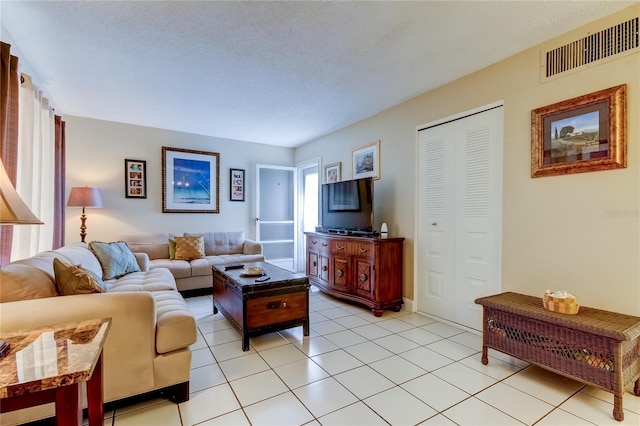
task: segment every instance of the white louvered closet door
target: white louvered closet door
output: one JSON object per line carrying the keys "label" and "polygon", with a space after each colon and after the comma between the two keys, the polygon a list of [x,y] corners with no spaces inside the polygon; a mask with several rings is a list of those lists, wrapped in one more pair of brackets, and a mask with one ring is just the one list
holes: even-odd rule
{"label": "white louvered closet door", "polygon": [[481,330],[482,310],[473,302],[476,298],[500,292],[501,286],[501,244],[503,107],[498,107],[420,131],[418,140],[419,148],[419,174],[418,273],[418,310],[457,323],[476,329]]}

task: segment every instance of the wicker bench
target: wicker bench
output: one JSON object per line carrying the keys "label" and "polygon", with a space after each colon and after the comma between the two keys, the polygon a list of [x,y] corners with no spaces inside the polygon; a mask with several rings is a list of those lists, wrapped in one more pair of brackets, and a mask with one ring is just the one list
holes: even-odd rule
{"label": "wicker bench", "polygon": [[483,339],[482,364],[488,364],[487,350],[491,348],[584,383],[596,386],[614,394],[614,404],[613,417],[619,421],[624,420],[623,395],[625,386],[635,381],[634,394],[640,397],[640,318],[581,306],[577,315],[560,314],[544,309],[542,298],[508,292],[477,299],[474,302],[483,306]]}

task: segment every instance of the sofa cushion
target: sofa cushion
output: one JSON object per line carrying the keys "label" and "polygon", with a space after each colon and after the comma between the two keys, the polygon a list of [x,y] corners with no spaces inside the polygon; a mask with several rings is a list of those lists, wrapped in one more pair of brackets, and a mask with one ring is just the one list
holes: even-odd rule
{"label": "sofa cushion", "polygon": [[151,233],[149,234],[142,234],[122,235],[121,239],[127,242],[127,244],[133,252],[143,252],[148,254],[150,260],[159,259],[169,259],[169,239],[173,239],[174,235],[169,233]]}
{"label": "sofa cushion", "polygon": [[175,278],[186,278],[191,277],[191,267],[189,261],[181,260],[160,259],[150,260],[150,269],[159,268],[167,268]]}
{"label": "sofa cushion", "polygon": [[156,325],[156,351],[160,354],[187,347],[196,342],[196,329],[195,320],[191,312],[183,298],[177,291],[156,291],[151,293],[155,301],[157,322]]}
{"label": "sofa cushion", "polygon": [[126,242],[122,241],[106,243],[104,242],[93,241],[88,244],[90,249],[98,259],[102,269],[102,279],[107,280],[114,278],[118,278],[132,272],[139,272],[140,269],[134,254],[128,247]]}
{"label": "sofa cushion", "polygon": [[201,259],[205,257],[204,236],[185,236],[183,237],[175,237],[176,247],[175,260],[184,260]]}
{"label": "sofa cushion", "polygon": [[105,292],[104,284],[98,276],[89,270],[81,267],[80,265],[73,265],[63,262],[54,257],[53,263],[56,282],[57,287],[61,295],[87,294]]}
{"label": "sofa cushion", "polygon": [[166,268],[156,268],[143,272],[136,272],[128,274],[118,279],[114,279],[105,281],[106,288],[111,292],[144,291],[150,292],[171,290],[176,291],[175,281],[171,273]]}
{"label": "sofa cushion", "polygon": [[24,264],[13,264],[4,265],[0,271],[0,303],[57,296],[56,288],[52,279],[49,275],[36,267]]}
{"label": "sofa cushion", "polygon": [[185,233],[184,236],[197,236],[201,235],[204,237],[205,255],[210,256],[225,254],[239,254],[243,253],[243,250],[245,238],[244,232],[238,231],[232,232],[210,232],[195,234]]}

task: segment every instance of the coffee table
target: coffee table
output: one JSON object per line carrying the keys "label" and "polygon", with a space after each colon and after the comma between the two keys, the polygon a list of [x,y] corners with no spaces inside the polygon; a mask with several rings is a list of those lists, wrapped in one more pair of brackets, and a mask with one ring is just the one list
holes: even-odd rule
{"label": "coffee table", "polygon": [[254,267],[261,267],[266,270],[269,280],[262,282],[255,281],[262,276],[247,276],[243,274],[243,268],[231,269],[227,266],[213,266],[213,308],[214,314],[220,311],[242,335],[242,346],[243,352],[249,350],[249,338],[271,332],[302,325],[304,337],[309,335],[309,284],[308,279],[305,275],[293,273],[269,263],[263,262],[244,264],[245,268]]}
{"label": "coffee table", "polygon": [[25,330],[0,336],[9,343],[11,348],[6,357],[0,360],[0,409],[2,413],[55,401],[56,425],[82,425],[82,407],[79,387],[81,382],[86,382],[87,392],[89,424],[94,426],[103,424],[103,381],[102,351],[111,323],[111,318],[103,318]]}

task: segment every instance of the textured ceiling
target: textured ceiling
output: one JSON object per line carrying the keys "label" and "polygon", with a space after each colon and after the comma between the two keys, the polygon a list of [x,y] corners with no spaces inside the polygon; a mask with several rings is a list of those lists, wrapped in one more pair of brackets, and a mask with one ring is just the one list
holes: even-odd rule
{"label": "textured ceiling", "polygon": [[5,29],[35,74],[34,78],[51,98],[59,113],[283,146],[298,146],[405,101],[424,92],[482,68],[578,26],[630,6],[633,2],[603,1],[513,1],[323,2],[105,1],[2,1],[0,7],[4,40]]}

